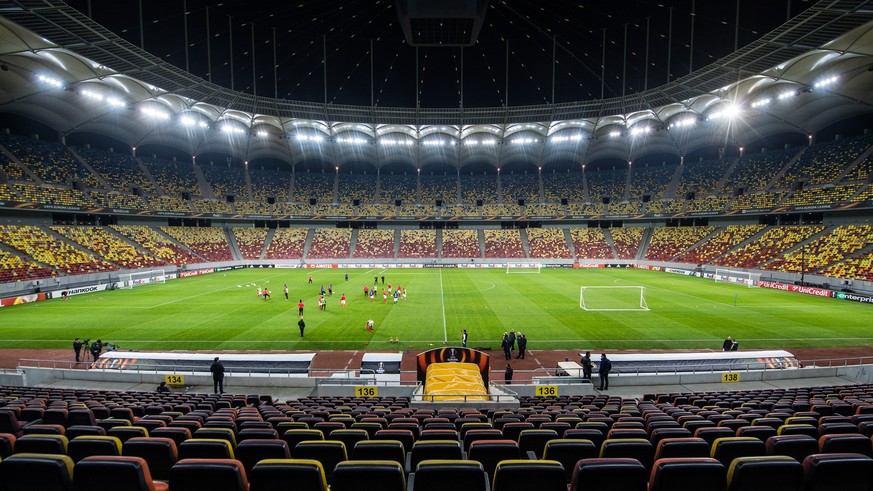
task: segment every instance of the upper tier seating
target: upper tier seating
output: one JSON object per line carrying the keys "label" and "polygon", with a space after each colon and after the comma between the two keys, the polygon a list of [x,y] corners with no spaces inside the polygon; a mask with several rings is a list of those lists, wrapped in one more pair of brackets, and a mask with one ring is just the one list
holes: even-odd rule
{"label": "upper tier seating", "polygon": [[555,217],[562,216],[566,214],[564,206],[556,203],[549,203],[545,204],[526,204],[523,211],[524,215],[534,217]]}
{"label": "upper tier seating", "polygon": [[380,230],[362,229],[358,231],[358,236],[354,252],[352,258],[394,258],[394,240],[395,232],[392,230]]}
{"label": "upper tier seating", "polygon": [[707,263],[727,252],[747,239],[761,231],[766,226],[762,225],[757,224],[753,225],[731,225],[726,227],[710,237],[704,242],[698,246],[676,257],[674,261],[695,264],[702,264]]}
{"label": "upper tier seating", "polygon": [[[395,200],[401,200],[404,205],[408,203],[411,204],[417,202],[416,196],[417,190],[417,176],[414,174],[405,174],[399,175],[382,173],[379,178],[380,188],[380,202],[393,204]],[[433,205],[433,201],[427,204]]]}
{"label": "upper tier seating", "polygon": [[634,199],[639,199],[644,195],[649,194],[653,200],[666,197],[666,189],[676,171],[676,165],[654,165],[640,168],[636,166],[632,167],[631,174],[629,194],[629,198]]}
{"label": "upper tier seating", "polygon": [[204,227],[187,227],[168,226],[161,227],[161,231],[169,235],[208,261],[228,261],[233,259],[230,251],[230,247],[224,234],[224,230],[220,228]]}
{"label": "upper tier seating", "polygon": [[241,255],[243,259],[247,259],[252,260],[260,258],[268,232],[266,228],[233,227],[232,231]]}
{"label": "upper tier seating", "polygon": [[684,210],[687,201],[677,200],[656,200],[645,203],[645,210],[649,213],[676,213]]}
{"label": "upper tier seating", "polygon": [[486,217],[491,216],[517,216],[521,214],[521,208],[516,204],[484,204],[481,208],[481,214]]}
{"label": "upper tier seating", "polygon": [[234,166],[228,167],[229,166],[213,165],[211,163],[200,166],[205,178],[212,188],[215,198],[219,200],[226,200],[226,196],[233,195],[237,201],[247,201],[250,199],[246,183],[246,169]]}
{"label": "upper tier seating", "polygon": [[456,175],[444,175],[420,174],[420,204],[435,204],[437,200],[441,200],[445,204],[453,204],[458,202],[458,179]]}
{"label": "upper tier seating", "polygon": [[492,230],[484,229],[485,247],[485,257],[496,258],[525,258],[526,256],[522,244],[519,230]]}
{"label": "upper tier seating", "polygon": [[147,168],[156,182],[162,194],[170,195],[178,197],[184,192],[188,193],[192,196],[200,196],[200,191],[192,164],[189,162],[180,162],[158,158],[144,157],[140,159]]}
{"label": "upper tier seating", "polygon": [[576,255],[579,259],[613,259],[615,256],[606,239],[603,229],[597,228],[571,228],[569,231],[573,242]]}
{"label": "upper tier seating", "polygon": [[606,214],[611,215],[617,215],[621,216],[624,215],[633,216],[641,213],[642,203],[638,201],[623,201],[619,202],[612,202],[606,206]]}
{"label": "upper tier seating", "polygon": [[299,228],[280,228],[275,230],[271,241],[264,255],[265,259],[302,259],[306,237],[308,230]]}
{"label": "upper tier seating", "polygon": [[444,230],[442,233],[442,258],[477,258],[482,257],[479,241],[479,237],[476,230]]}
{"label": "upper tier seating", "polygon": [[226,199],[194,199],[190,201],[192,209],[196,212],[201,213],[211,213],[232,214],[231,204],[227,202]]}
{"label": "upper tier seating", "polygon": [[654,228],[646,254],[645,258],[649,260],[662,261],[670,261],[672,258],[685,252],[691,247],[713,232],[717,228],[713,226],[695,226],[691,227],[663,227]]}
{"label": "upper tier seating", "polygon": [[249,173],[251,184],[251,192],[253,200],[266,203],[268,198],[275,198],[276,202],[284,202],[289,201],[292,175],[290,172],[276,170],[254,169],[249,168]]}
{"label": "upper tier seating", "polygon": [[99,182],[96,177],[80,164],[77,160],[63,145],[10,134],[0,136],[0,142],[24,165],[35,175],[45,183],[65,185],[71,185],[75,182],[80,182],[89,187],[99,187]]}
{"label": "upper tier seating", "polygon": [[368,204],[357,207],[357,215],[366,216],[371,216],[390,217],[396,215],[396,207],[392,204]]}
{"label": "upper tier seating", "polygon": [[65,206],[91,206],[94,204],[81,190],[44,185],[38,186],[27,184],[15,184],[15,191],[22,197],[25,202],[29,202]]}
{"label": "upper tier seating", "polygon": [[355,200],[359,200],[362,203],[375,203],[379,202],[377,191],[377,179],[376,175],[368,174],[337,174],[337,200],[342,203],[351,203]]}
{"label": "upper tier seating", "polygon": [[502,192],[502,201],[505,203],[517,203],[517,199],[523,199],[529,203],[540,202],[539,191],[539,184],[538,175],[534,174],[507,174],[505,173],[500,175],[501,188]]}
{"label": "upper tier seating", "polygon": [[792,247],[816,234],[820,233],[825,227],[818,225],[806,225],[802,226],[780,226],[768,228],[762,236],[732,252],[713,261],[715,265],[737,268],[753,268],[771,259],[783,251]]}
{"label": "upper tier seating", "polygon": [[577,171],[567,172],[549,172],[542,175],[544,199],[549,202],[559,203],[561,199],[566,199],[570,202],[585,202],[584,189],[583,173]]}
{"label": "upper tier seating", "polygon": [[307,255],[308,259],[342,259],[349,258],[350,254],[350,245],[352,233],[352,229],[339,229],[317,228],[314,232],[311,245]]}
{"label": "upper tier seating", "polygon": [[106,193],[92,190],[89,194],[94,203],[109,208],[116,208],[132,210],[144,210],[149,208],[148,204],[141,196],[130,194],[115,192]]}
{"label": "upper tier seating", "polygon": [[115,190],[123,192],[129,192],[135,187],[145,194],[156,194],[157,191],[147,176],[143,173],[135,159],[131,155],[118,152],[114,152],[84,147],[76,147],[75,150],[78,155],[95,170],[110,187],[109,190]]}
{"label": "upper tier seating", "polygon": [[555,228],[528,228],[526,230],[531,258],[572,258],[571,252],[567,245],[563,229]]}
{"label": "upper tier seating", "polygon": [[569,215],[603,215],[605,212],[605,205],[599,201],[595,203],[569,203],[567,207]]}
{"label": "upper tier seating", "polygon": [[698,196],[705,196],[714,194],[718,194],[717,184],[726,172],[730,163],[729,161],[709,160],[696,160],[685,162],[675,195],[678,198],[682,198],[689,192],[694,192]]}
{"label": "upper tier seating", "polygon": [[185,212],[189,212],[193,211],[191,204],[191,201],[175,197],[159,196],[153,196],[148,198],[149,205],[151,209],[159,211]]}
{"label": "upper tier seating", "polygon": [[609,230],[612,237],[614,246],[619,259],[632,259],[636,257],[640,247],[645,229],[641,227],[630,227],[628,228],[610,228]]}
{"label": "upper tier seating", "polygon": [[585,171],[585,176],[588,188],[588,201],[599,203],[602,197],[610,197],[615,201],[624,200],[625,196],[627,177],[627,167],[621,168],[605,168]]}
{"label": "upper tier seating", "polygon": [[438,212],[437,208],[434,204],[424,205],[425,204],[420,205],[402,204],[397,213],[400,216],[410,216],[419,218],[436,216]]}
{"label": "upper tier seating", "polygon": [[834,183],[841,173],[857,160],[859,156],[873,144],[873,136],[860,136],[842,140],[818,143],[808,148],[777,182],[773,187],[777,189],[788,189],[795,181],[802,181],[808,185],[814,185]]}
{"label": "upper tier seating", "polygon": [[481,207],[470,205],[451,205],[449,206],[444,206],[439,210],[442,217],[481,217]]}
{"label": "upper tier seating", "polygon": [[784,199],[780,204],[785,205],[793,205],[797,206],[819,204],[839,203],[849,201],[853,201],[852,196],[856,194],[861,187],[861,184],[850,184],[846,185],[840,185],[833,187],[807,188],[793,193]]}
{"label": "upper tier seating", "polygon": [[112,234],[108,229],[101,227],[74,227],[52,226],[52,230],[89,249],[96,252],[106,259],[124,269],[135,269],[159,267],[165,265],[165,262],[149,254],[144,254],[120,238]]}
{"label": "upper tier seating", "polygon": [[686,207],[686,211],[690,212],[703,211],[722,211],[726,209],[731,199],[730,197],[720,196],[716,197],[708,197],[700,199],[688,200]]}
{"label": "upper tier seating", "polygon": [[168,263],[180,266],[202,262],[202,260],[176,243],[167,238],[153,228],[146,226],[124,225],[112,225],[111,227],[116,231],[137,243],[157,257]]}
{"label": "upper tier seating", "polygon": [[331,203],[334,199],[334,174],[296,172],[294,175],[294,188],[293,201],[308,203],[311,198],[315,198],[318,203]]}
{"label": "upper tier seating", "polygon": [[726,182],[725,192],[730,193],[736,188],[743,188],[746,192],[763,189],[800,149],[793,149],[757,154],[748,154],[741,157],[736,167]]}
{"label": "upper tier seating", "polygon": [[468,175],[461,176],[460,183],[460,202],[467,204],[476,204],[478,199],[484,202],[493,204],[499,202],[497,184],[497,174],[492,175]]}
{"label": "upper tier seating", "polygon": [[436,231],[432,230],[405,230],[400,230],[400,241],[398,253],[398,258],[437,258],[436,237]]}
{"label": "upper tier seating", "polygon": [[767,193],[744,194],[736,197],[731,204],[731,209],[734,210],[764,208],[770,208],[776,206],[784,197],[786,193],[782,192],[771,192]]}
{"label": "upper tier seating", "polygon": [[115,269],[112,265],[90,254],[75,248],[43,231],[39,227],[28,226],[0,225],[0,242],[26,253],[38,261],[51,266],[67,274],[84,274],[109,271]]}

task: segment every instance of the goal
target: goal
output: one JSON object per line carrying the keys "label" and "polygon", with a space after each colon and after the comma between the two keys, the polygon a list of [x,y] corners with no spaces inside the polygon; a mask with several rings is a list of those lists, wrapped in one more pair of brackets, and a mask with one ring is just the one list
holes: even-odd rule
{"label": "goal", "polygon": [[541,270],[541,264],[537,263],[515,263],[511,264],[507,264],[506,273],[509,274],[540,274]]}
{"label": "goal", "polygon": [[158,270],[146,271],[119,275],[121,285],[120,287],[124,289],[131,289],[135,287],[153,283],[166,283],[166,278],[165,271],[162,269]]}
{"label": "goal", "polygon": [[755,273],[736,270],[724,269],[717,269],[713,277],[716,282],[725,282],[743,285],[750,287],[758,287],[761,273]]}
{"label": "goal", "polygon": [[645,287],[641,286],[582,286],[580,289],[580,308],[587,311],[649,311],[645,298]]}

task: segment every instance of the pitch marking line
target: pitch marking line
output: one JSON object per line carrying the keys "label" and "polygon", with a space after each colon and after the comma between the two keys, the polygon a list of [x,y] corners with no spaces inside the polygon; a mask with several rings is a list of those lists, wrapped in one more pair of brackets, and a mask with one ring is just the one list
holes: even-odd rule
{"label": "pitch marking line", "polygon": [[444,294],[442,269],[439,270],[440,288],[441,305],[442,313],[442,317],[444,332],[444,343],[447,343],[447,331]]}

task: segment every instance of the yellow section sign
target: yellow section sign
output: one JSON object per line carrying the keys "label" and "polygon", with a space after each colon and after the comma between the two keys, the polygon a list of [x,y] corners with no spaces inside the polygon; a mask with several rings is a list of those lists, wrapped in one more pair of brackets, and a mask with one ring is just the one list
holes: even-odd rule
{"label": "yellow section sign", "polygon": [[355,386],[354,391],[355,389],[355,397],[378,397],[378,388],[374,386]]}
{"label": "yellow section sign", "polygon": [[721,378],[722,383],[733,383],[740,382],[740,373],[736,372],[722,372]]}
{"label": "yellow section sign", "polygon": [[176,386],[181,386],[185,385],[184,379],[184,375],[173,374],[169,374],[165,376],[165,381],[167,385]]}
{"label": "yellow section sign", "polygon": [[548,385],[538,385],[535,389],[536,396],[545,397],[551,397],[558,396],[558,386]]}

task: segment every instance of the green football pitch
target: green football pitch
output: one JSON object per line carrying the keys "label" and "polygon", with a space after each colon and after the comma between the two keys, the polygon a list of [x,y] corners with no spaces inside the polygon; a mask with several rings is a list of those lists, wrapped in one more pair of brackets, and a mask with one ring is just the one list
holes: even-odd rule
{"label": "green football pitch", "polygon": [[[460,344],[461,329],[469,331],[468,346],[499,348],[503,332],[514,329],[527,335],[530,349],[717,349],[728,334],[741,342],[741,348],[779,349],[790,347],[860,346],[873,344],[873,306],[780,291],[727,284],[699,278],[634,269],[543,269],[540,273],[508,274],[502,269],[242,269],[169,281],[130,289],[100,292],[0,309],[0,342],[6,348],[67,348],[75,336],[114,342],[124,349],[147,350],[284,350],[351,349],[390,350]],[[374,276],[383,276],[395,289],[398,284],[409,292],[405,301],[382,303],[380,283],[375,303],[364,297],[363,285],[373,286]],[[585,290],[585,305],[590,309],[615,307],[616,302],[631,310],[601,311],[580,309],[580,286],[644,286],[647,310],[639,310],[639,289]],[[334,286],[325,311],[316,309],[320,286]],[[297,300],[305,301],[305,338],[300,338],[297,326]],[[256,296],[256,285],[271,290],[273,299],[265,301]],[[375,321],[376,330],[371,333],[364,328],[368,318]],[[282,293],[283,283],[289,285],[290,301]],[[347,295],[347,307],[340,308],[340,295]],[[389,343],[390,338],[399,338],[399,345]]]}

